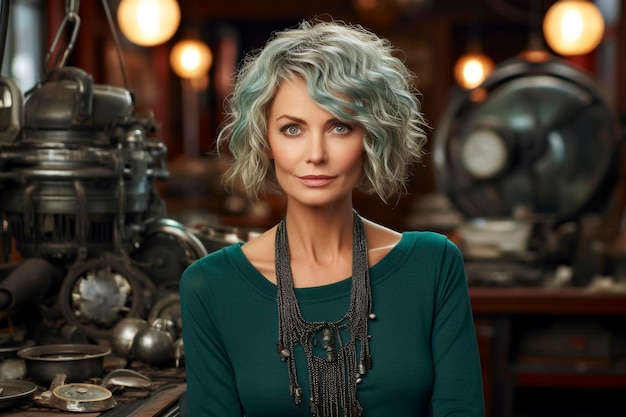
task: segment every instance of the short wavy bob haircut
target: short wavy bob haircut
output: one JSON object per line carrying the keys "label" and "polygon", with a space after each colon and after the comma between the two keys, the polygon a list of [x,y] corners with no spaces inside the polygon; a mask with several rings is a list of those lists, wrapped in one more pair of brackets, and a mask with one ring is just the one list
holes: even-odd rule
{"label": "short wavy bob haircut", "polygon": [[[424,130],[426,124],[420,110],[419,92],[413,87],[413,76],[402,60],[393,55],[397,52],[388,41],[359,26],[336,21],[303,22],[296,27],[276,32],[263,49],[253,52],[244,59],[236,76],[234,89],[226,103],[226,116],[217,140],[218,150],[227,148],[233,159],[223,178],[225,184],[242,189],[249,198],[256,199],[262,192],[280,193],[281,189],[276,179],[273,163],[268,157],[267,118],[272,101],[282,80],[300,77],[304,79],[313,100],[339,120],[349,123],[357,122],[363,127],[364,135],[363,173],[357,189],[367,194],[377,194],[383,201],[406,192],[406,184],[412,164],[421,159],[426,138]],[[339,97],[348,97],[348,102]]]}

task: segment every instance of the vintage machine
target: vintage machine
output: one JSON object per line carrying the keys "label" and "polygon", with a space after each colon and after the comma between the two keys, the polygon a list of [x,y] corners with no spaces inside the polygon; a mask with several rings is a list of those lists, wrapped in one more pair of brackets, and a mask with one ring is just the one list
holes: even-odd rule
{"label": "vintage machine", "polygon": [[516,57],[500,64],[479,88],[456,95],[436,130],[434,158],[439,188],[466,219],[460,230],[468,262],[468,272],[473,283],[489,285],[544,285],[545,275],[553,275],[558,266],[572,267],[570,284],[587,284],[593,275],[606,273],[602,264],[603,251],[615,235],[623,209],[623,202],[614,201],[624,134],[619,119],[596,80],[581,69],[561,59],[546,54],[535,60],[524,57]]}
{"label": "vintage machine", "polygon": [[[165,206],[155,187],[154,181],[167,178],[166,147],[157,134],[156,124],[152,114],[139,114],[135,111],[133,96],[128,88],[97,84],[83,69],[64,65],[79,31],[78,2],[68,2],[67,14],[57,34],[71,27],[70,41],[39,83],[29,91],[23,93],[14,80],[4,77],[0,79],[0,198],[1,240],[0,311],[15,322],[40,314],[48,327],[34,335],[43,339],[55,334],[67,340],[74,334],[84,339],[109,339],[115,324],[127,317],[147,317],[152,306],[161,298],[174,292],[181,273],[189,263],[208,253],[200,237],[182,224],[166,217]],[[59,38],[58,34],[48,56],[48,64],[55,54]]]}

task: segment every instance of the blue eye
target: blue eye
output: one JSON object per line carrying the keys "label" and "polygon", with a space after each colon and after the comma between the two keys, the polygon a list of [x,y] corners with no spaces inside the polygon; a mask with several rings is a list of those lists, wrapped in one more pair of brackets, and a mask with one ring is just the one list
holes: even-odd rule
{"label": "blue eye", "polygon": [[338,124],[334,126],[334,131],[339,134],[346,134],[352,131],[352,127],[348,125],[344,124]]}
{"label": "blue eye", "polygon": [[281,129],[285,134],[290,136],[294,136],[300,133],[300,128],[296,125],[287,125]]}

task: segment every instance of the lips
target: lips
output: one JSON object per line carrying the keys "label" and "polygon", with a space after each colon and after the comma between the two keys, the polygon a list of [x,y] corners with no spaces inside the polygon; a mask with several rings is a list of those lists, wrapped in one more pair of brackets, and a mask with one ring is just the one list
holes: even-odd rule
{"label": "lips", "polygon": [[322,175],[308,175],[306,176],[302,176],[297,178],[305,185],[311,187],[321,187],[326,185],[333,181],[334,177],[330,176]]}

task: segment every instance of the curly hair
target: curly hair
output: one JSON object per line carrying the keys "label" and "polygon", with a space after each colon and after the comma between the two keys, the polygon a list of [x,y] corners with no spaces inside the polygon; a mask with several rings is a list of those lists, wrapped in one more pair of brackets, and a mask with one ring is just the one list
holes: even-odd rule
{"label": "curly hair", "polygon": [[[313,23],[306,21],[296,27],[276,32],[263,48],[251,53],[244,59],[235,79],[235,86],[226,103],[226,115],[217,139],[217,149],[227,147],[233,159],[223,178],[227,185],[239,185],[250,198],[257,198],[260,193],[281,191],[268,155],[267,128],[267,116],[280,81],[300,76],[305,80],[309,93],[316,103],[342,121],[360,123],[364,132],[363,174],[357,188],[367,194],[377,194],[383,201],[406,192],[406,184],[412,164],[421,160],[426,139],[424,118],[420,110],[419,92],[412,85],[413,75],[402,61],[393,55],[396,51],[388,40],[380,37],[358,25],[352,25],[337,21]],[[347,97],[349,101],[339,98]]]}

